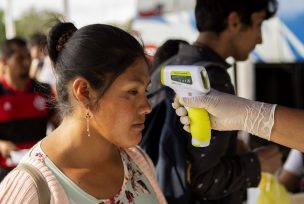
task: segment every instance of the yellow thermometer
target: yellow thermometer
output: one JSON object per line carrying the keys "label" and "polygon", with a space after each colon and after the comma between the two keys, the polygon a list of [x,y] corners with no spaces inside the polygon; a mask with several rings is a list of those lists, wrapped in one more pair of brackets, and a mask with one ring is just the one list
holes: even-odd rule
{"label": "yellow thermometer", "polygon": [[[169,87],[174,90],[178,97],[190,97],[202,95],[207,94],[210,90],[210,84],[207,72],[203,66],[187,65],[168,65],[161,68],[161,83],[164,85]],[[211,137],[211,128],[210,121],[208,113],[205,109],[197,108],[192,108],[186,107],[190,121],[190,129],[192,137],[192,145],[198,147],[205,147],[209,145]]]}

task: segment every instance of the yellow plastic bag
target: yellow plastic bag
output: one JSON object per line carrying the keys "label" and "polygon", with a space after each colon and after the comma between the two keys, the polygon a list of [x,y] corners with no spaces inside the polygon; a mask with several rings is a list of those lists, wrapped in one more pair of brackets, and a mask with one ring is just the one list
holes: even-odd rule
{"label": "yellow plastic bag", "polygon": [[285,188],[282,184],[280,184],[276,177],[268,173],[263,172],[261,180],[259,186],[260,193],[257,202],[257,204],[291,204],[290,199],[288,194]]}

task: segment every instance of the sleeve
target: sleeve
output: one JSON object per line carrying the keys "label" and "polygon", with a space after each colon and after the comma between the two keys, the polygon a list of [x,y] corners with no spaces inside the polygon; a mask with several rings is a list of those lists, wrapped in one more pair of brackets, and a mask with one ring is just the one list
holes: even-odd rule
{"label": "sleeve", "polygon": [[298,176],[302,176],[303,174],[303,168],[304,170],[303,162],[302,153],[297,150],[293,149],[290,152],[286,161],[284,164],[283,168],[288,171]]}
{"label": "sleeve", "polygon": [[19,170],[13,170],[7,175],[1,183],[0,186],[0,203],[4,203],[25,204],[39,204],[37,192],[35,184],[29,175],[24,172],[22,172]]}

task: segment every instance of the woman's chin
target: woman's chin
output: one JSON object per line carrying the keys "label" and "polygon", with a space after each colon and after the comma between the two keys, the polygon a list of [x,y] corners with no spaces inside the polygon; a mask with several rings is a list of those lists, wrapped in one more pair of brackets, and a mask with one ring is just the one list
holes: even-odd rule
{"label": "woman's chin", "polygon": [[136,145],[137,145],[141,142],[142,138],[142,133],[141,131],[137,137],[138,138],[137,141]]}
{"label": "woman's chin", "polygon": [[133,147],[137,145],[141,142],[142,138],[142,134],[140,131],[140,133],[134,136],[132,140],[132,144],[130,144],[130,147]]}
{"label": "woman's chin", "polygon": [[125,146],[123,147],[125,148],[129,148],[133,147],[137,145],[141,142],[142,138],[142,134],[141,132],[138,134],[133,136],[132,139],[128,140]]}

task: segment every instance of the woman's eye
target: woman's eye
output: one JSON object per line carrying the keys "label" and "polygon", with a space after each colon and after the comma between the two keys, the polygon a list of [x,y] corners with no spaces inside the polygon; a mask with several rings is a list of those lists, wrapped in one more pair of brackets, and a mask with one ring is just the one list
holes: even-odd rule
{"label": "woman's eye", "polygon": [[139,92],[136,90],[129,90],[128,93],[134,95],[135,95]]}

